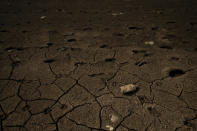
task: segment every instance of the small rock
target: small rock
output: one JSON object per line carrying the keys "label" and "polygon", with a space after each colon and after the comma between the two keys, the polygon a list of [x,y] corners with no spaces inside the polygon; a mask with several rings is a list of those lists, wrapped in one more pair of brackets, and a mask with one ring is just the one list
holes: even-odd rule
{"label": "small rock", "polygon": [[42,20],[46,19],[46,16],[41,16],[40,19]]}
{"label": "small rock", "polygon": [[15,61],[20,62],[20,58],[16,57],[15,56]]}
{"label": "small rock", "polygon": [[122,93],[125,94],[133,92],[137,90],[137,89],[136,85],[132,84],[128,84],[128,85],[121,86],[120,88]]}
{"label": "small rock", "polygon": [[115,129],[110,125],[106,125],[106,128],[110,129],[109,130],[109,131],[113,131]]}
{"label": "small rock", "polygon": [[111,120],[113,123],[117,122],[119,118],[117,118],[119,117],[113,114],[111,116]]}
{"label": "small rock", "polygon": [[9,52],[9,53],[14,51],[11,49],[10,49],[6,51]]}
{"label": "small rock", "polygon": [[120,12],[118,13],[112,13],[113,16],[118,16],[123,14],[125,13]]}
{"label": "small rock", "polygon": [[154,45],[154,41],[146,41],[145,44],[148,45]]}

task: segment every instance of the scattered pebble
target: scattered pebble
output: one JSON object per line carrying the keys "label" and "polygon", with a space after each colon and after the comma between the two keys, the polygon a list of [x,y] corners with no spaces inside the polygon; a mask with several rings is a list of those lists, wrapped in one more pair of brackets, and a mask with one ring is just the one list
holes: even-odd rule
{"label": "scattered pebble", "polygon": [[13,49],[10,49],[6,51],[9,52],[9,53],[13,51]]}
{"label": "scattered pebble", "polygon": [[125,94],[136,91],[137,89],[136,85],[132,84],[128,84],[128,85],[121,86],[120,88],[122,93]]}
{"label": "scattered pebble", "polygon": [[111,116],[111,120],[113,123],[117,122],[119,118],[117,118],[119,117],[113,114]]}
{"label": "scattered pebble", "polygon": [[21,58],[16,57],[15,56],[15,61],[18,62],[22,61],[19,59]]}
{"label": "scattered pebble", "polygon": [[113,131],[115,129],[110,125],[106,125],[106,128],[110,129],[109,130],[109,131]]}
{"label": "scattered pebble", "polygon": [[113,16],[118,16],[123,14],[125,13],[120,12],[118,13],[112,13]]}
{"label": "scattered pebble", "polygon": [[145,41],[145,44],[148,45],[154,45],[154,41]]}
{"label": "scattered pebble", "polygon": [[46,19],[46,16],[41,16],[40,19],[42,20]]}

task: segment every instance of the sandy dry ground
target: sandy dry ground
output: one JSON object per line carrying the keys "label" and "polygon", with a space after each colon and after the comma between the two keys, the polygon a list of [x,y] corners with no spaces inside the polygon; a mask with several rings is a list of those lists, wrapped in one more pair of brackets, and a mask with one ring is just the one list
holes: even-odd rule
{"label": "sandy dry ground", "polygon": [[[77,0],[0,0],[0,118],[0,131],[7,131],[113,131],[197,131],[197,13],[197,0],[191,0]],[[122,93],[120,87],[129,84],[133,84],[136,86],[135,90],[128,93]]]}

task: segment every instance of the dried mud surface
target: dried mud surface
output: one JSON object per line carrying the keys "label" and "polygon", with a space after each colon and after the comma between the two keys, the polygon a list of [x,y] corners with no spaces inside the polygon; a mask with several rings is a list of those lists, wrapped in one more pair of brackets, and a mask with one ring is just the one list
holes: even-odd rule
{"label": "dried mud surface", "polygon": [[[112,130],[116,131],[197,131],[197,43],[197,1],[175,0],[84,0],[36,0],[32,1],[28,0],[0,0],[0,63],[1,67],[0,72],[0,131],[107,131]],[[137,90],[127,95],[121,93],[120,87],[128,84],[137,84]]]}

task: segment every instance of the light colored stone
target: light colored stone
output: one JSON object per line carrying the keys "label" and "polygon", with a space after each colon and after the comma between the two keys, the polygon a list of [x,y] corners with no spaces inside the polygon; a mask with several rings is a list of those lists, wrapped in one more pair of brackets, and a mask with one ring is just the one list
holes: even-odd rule
{"label": "light colored stone", "polygon": [[46,19],[46,16],[41,16],[40,18],[41,20]]}
{"label": "light colored stone", "polygon": [[112,16],[118,16],[124,14],[123,12],[118,12],[120,13],[112,13]]}
{"label": "light colored stone", "polygon": [[109,130],[109,131],[113,131],[115,129],[110,125],[106,125],[106,128],[110,129]]}
{"label": "light colored stone", "polygon": [[154,41],[145,41],[145,45],[154,45]]}
{"label": "light colored stone", "polygon": [[132,84],[128,84],[128,85],[121,86],[120,89],[123,94],[124,94],[136,91],[137,88],[136,85]]}
{"label": "light colored stone", "polygon": [[117,122],[119,118],[118,117],[117,115],[112,114],[111,116],[111,120],[113,123]]}

